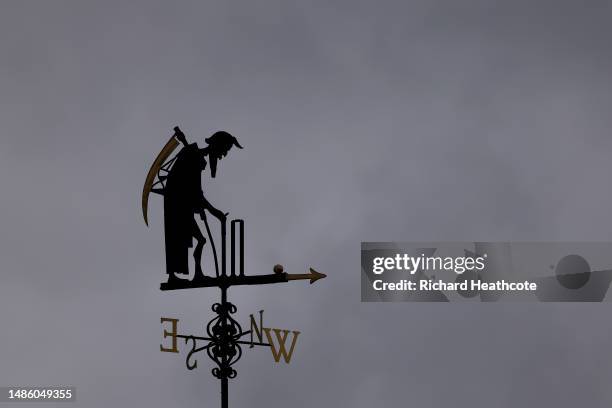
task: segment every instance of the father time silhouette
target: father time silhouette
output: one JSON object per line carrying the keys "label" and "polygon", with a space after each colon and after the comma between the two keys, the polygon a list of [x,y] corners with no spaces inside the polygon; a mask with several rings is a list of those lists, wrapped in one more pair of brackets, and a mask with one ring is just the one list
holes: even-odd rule
{"label": "father time silhouette", "polygon": [[197,242],[193,252],[195,263],[194,283],[204,279],[201,264],[202,253],[206,240],[195,218],[196,213],[200,215],[208,228],[205,211],[209,212],[224,225],[227,214],[216,208],[208,201],[203,192],[201,176],[208,163],[206,159],[210,160],[210,172],[212,179],[216,176],[218,161],[225,157],[233,146],[243,149],[235,137],[224,131],[219,131],[205,139],[206,147],[201,148],[195,143],[188,143],[184,133],[176,126],[174,136],[183,146],[174,159],[165,178],[165,186],[161,192],[164,197],[164,218],[166,261],[166,271],[168,275],[168,283],[175,283],[182,280],[175,275],[189,274],[188,259],[188,249],[192,247],[194,238]]}

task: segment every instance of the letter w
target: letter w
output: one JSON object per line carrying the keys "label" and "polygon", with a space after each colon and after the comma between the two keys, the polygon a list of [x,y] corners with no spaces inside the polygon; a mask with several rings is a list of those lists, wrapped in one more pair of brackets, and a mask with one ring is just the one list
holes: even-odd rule
{"label": "letter w", "polygon": [[[263,328],[270,346],[275,362],[279,362],[281,354],[287,364],[289,364],[297,341],[297,338],[300,333],[299,331],[293,331],[293,337],[291,345],[288,353],[287,353],[285,345],[289,331],[290,330],[273,329],[267,328]],[[274,342],[270,333],[271,330],[273,330],[276,336],[278,343],[278,350],[275,346]],[[281,331],[283,332],[281,337]]]}

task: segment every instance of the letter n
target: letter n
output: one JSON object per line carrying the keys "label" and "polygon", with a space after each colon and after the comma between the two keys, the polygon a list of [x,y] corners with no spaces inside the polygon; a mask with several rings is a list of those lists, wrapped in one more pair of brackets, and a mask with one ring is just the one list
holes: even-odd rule
{"label": "letter n", "polygon": [[251,327],[250,332],[250,344],[249,348],[254,348],[253,334],[255,334],[260,344],[263,340],[262,336],[263,324],[263,310],[259,311],[260,318],[259,327],[253,315],[251,313],[250,318],[250,323]]}

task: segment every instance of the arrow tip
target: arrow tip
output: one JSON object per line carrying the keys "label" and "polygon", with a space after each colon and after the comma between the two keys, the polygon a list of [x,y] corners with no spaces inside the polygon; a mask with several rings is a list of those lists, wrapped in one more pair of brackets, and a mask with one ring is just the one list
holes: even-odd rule
{"label": "arrow tip", "polygon": [[313,268],[309,268],[310,270],[310,284],[312,284],[318,280],[326,277],[327,276],[326,274],[315,271]]}

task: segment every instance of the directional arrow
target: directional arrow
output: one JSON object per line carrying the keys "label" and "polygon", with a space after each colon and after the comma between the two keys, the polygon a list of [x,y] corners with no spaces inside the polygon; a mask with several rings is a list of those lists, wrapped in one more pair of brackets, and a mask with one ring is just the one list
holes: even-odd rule
{"label": "directional arrow", "polygon": [[310,280],[311,284],[318,280],[326,277],[326,274],[318,272],[309,267],[310,273],[302,274],[289,274],[284,272],[282,265],[276,265],[273,274],[246,276],[233,276],[205,277],[196,281],[180,280],[169,283],[162,283],[160,287],[162,291],[170,290],[196,288],[201,287],[227,287],[239,285],[249,285],[270,284],[286,282],[293,280]]}
{"label": "directional arrow", "polygon": [[309,279],[311,284],[318,280],[326,277],[328,275],[316,271],[312,268],[308,268],[310,269],[310,273],[302,274],[286,274],[286,277],[287,281],[294,280],[304,280]]}

